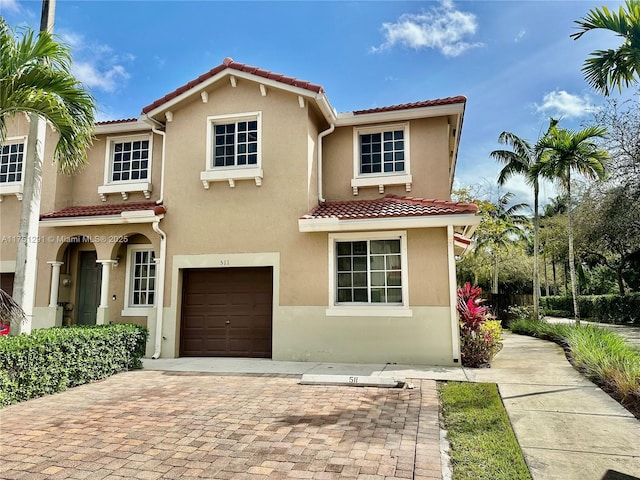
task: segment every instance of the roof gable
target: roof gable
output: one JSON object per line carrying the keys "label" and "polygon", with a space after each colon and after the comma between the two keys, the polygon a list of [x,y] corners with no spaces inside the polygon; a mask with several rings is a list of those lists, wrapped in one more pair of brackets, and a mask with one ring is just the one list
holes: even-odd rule
{"label": "roof gable", "polygon": [[307,81],[301,80],[288,76],[238,62],[229,57],[224,59],[223,63],[217,66],[193,80],[171,92],[143,108],[141,113],[146,114],[181,96],[221,74],[226,70],[230,70],[230,74],[236,72],[255,76],[261,78],[281,84],[283,88],[293,87],[308,91],[313,94],[323,94],[324,90],[322,86]]}

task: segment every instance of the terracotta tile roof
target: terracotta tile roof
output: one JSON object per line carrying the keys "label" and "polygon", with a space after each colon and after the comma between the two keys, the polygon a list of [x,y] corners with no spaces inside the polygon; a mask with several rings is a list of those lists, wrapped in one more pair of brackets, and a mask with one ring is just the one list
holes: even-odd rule
{"label": "terracotta tile roof", "polygon": [[312,91],[316,93],[323,93],[324,90],[322,86],[309,82],[258,68],[234,61],[231,57],[226,57],[222,64],[217,66],[200,76],[150,104],[142,109],[142,113],[146,113],[177,97],[183,93],[214,76],[227,68],[248,73],[285,84]]}
{"label": "terracotta tile roof", "polygon": [[364,114],[388,112],[393,111],[427,107],[448,105],[460,103],[466,103],[466,96],[456,96],[454,97],[450,97],[439,99],[429,100],[417,102],[395,105],[363,110],[358,110],[353,112],[354,115],[360,115]]}
{"label": "terracotta tile roof", "polygon": [[64,208],[60,210],[43,214],[40,216],[40,220],[79,217],[108,216],[120,215],[122,212],[129,211],[152,210],[157,215],[166,213],[166,208],[162,205],[158,205],[153,201],[148,202],[141,202],[97,205],[91,206],[73,206]]}
{"label": "terracotta tile roof", "polygon": [[310,212],[300,218],[305,219],[336,218],[342,220],[373,218],[407,217],[460,214],[477,214],[478,207],[474,204],[460,203],[448,201],[391,195],[387,195],[381,199],[326,202],[320,204]]}
{"label": "terracotta tile roof", "polygon": [[138,121],[138,119],[136,118],[130,118],[128,119],[124,119],[108,120],[104,121],[96,122],[96,125],[109,125],[113,124],[130,123],[134,123]]}

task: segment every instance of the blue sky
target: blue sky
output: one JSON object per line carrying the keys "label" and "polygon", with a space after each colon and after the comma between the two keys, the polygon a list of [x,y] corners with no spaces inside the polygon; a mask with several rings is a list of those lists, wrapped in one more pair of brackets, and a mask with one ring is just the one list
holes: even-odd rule
{"label": "blue sky", "polygon": [[[456,175],[456,186],[481,185],[484,191],[495,191],[495,179],[500,167],[488,154],[499,146],[498,135],[505,129],[534,142],[547,126],[549,115],[562,118],[561,127],[578,128],[590,119],[605,99],[588,87],[579,68],[592,50],[617,47],[621,41],[609,32],[590,32],[576,42],[568,36],[577,30],[574,21],[601,5],[616,8],[623,2],[487,0],[319,2],[295,1],[230,2],[212,1],[85,1],[57,0],[55,33],[72,47],[76,74],[98,101],[100,120],[137,117],[144,106],[217,65],[228,55],[237,61],[323,85],[334,108],[340,112],[460,95],[468,98]],[[41,1],[0,0],[0,13],[11,26],[39,27]],[[530,201],[530,191],[517,177],[505,187],[523,201]],[[542,200],[555,194],[553,186],[542,186]]]}

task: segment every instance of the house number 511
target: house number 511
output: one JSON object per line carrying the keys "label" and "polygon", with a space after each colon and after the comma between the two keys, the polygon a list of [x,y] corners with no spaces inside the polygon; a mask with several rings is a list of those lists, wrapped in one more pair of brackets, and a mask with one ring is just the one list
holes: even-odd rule
{"label": "house number 511", "polygon": [[223,259],[222,261],[221,259],[219,265],[222,266],[229,266],[230,264],[230,260],[226,259]]}

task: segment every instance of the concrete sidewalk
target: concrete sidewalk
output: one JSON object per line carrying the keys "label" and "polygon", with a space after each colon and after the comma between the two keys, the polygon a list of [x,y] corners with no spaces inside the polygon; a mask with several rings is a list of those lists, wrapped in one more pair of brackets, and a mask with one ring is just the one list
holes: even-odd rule
{"label": "concrete sidewalk", "polygon": [[[503,350],[496,356],[491,369],[464,370],[470,381],[497,383],[506,409],[534,480],[562,479],[567,480],[602,480],[640,478],[640,422],[608,395],[585,378],[569,364],[562,349],[554,343],[529,337],[506,333]],[[628,476],[616,475],[615,471]]]}

